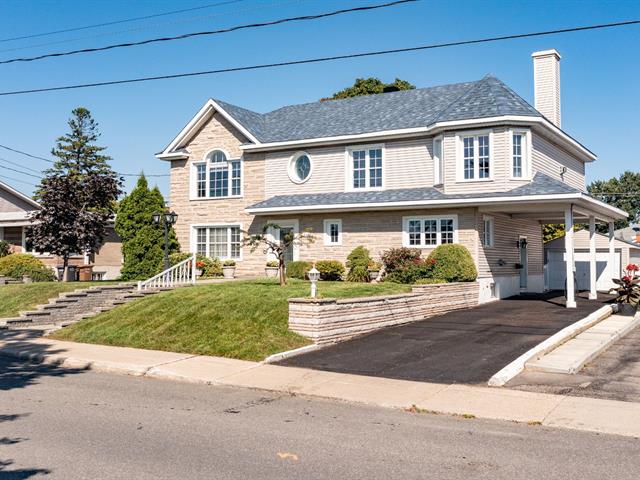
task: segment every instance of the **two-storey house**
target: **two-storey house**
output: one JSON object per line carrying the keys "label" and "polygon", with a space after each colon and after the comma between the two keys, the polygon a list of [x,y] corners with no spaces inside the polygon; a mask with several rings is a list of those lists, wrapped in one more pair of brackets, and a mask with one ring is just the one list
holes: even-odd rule
{"label": "two-storey house", "polygon": [[[261,275],[268,255],[262,250],[251,252],[242,246],[243,232],[258,233],[267,221],[297,232],[311,227],[317,240],[313,244],[293,247],[288,253],[289,260],[345,259],[354,246],[365,245],[376,257],[388,248],[404,246],[428,251],[443,243],[465,244],[476,261],[483,300],[508,297],[522,291],[541,292],[544,288],[542,223],[590,222],[593,231],[596,222],[611,223],[627,214],[587,195],[585,187],[585,166],[597,156],[561,129],[559,54],[554,50],[534,53],[535,108],[491,74],[477,81],[332,101],[287,106],[263,115],[219,100],[209,100],[158,157],[171,163],[170,202],[179,217],[176,230],[183,249],[237,262],[239,275]],[[573,286],[572,234],[567,235],[567,283]],[[566,305],[576,306],[571,288]]]}

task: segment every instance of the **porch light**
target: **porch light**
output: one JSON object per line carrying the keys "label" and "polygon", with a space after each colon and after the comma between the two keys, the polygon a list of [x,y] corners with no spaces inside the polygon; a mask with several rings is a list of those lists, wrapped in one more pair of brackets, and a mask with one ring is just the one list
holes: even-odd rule
{"label": "porch light", "polygon": [[154,212],[152,215],[152,219],[154,224],[159,224],[161,219],[161,214],[157,212]]}
{"label": "porch light", "polygon": [[315,264],[309,272],[308,271],[308,276],[311,283],[311,298],[316,298],[317,294],[317,283],[320,277],[320,272],[316,269]]}

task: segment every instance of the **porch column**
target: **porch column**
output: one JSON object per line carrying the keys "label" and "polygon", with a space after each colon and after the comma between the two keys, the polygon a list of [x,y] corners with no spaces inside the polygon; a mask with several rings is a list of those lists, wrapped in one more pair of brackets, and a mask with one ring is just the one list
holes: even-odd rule
{"label": "porch column", "polygon": [[614,222],[609,220],[608,225],[609,245],[609,250],[608,261],[609,271],[611,275],[611,278],[618,278],[620,273],[615,271],[615,253]]}
{"label": "porch column", "polygon": [[597,282],[596,254],[597,256],[596,241],[595,218],[592,214],[589,218],[589,251],[590,280],[590,284],[589,299],[593,300],[597,299],[597,292],[596,288]]}
{"label": "porch column", "polygon": [[572,205],[565,210],[565,241],[566,273],[566,308],[576,308],[577,306],[575,299],[574,265],[574,252],[573,207]]}

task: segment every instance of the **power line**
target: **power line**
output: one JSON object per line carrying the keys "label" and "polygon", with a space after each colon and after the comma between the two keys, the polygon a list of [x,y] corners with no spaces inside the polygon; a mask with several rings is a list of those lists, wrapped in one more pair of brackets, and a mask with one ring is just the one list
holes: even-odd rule
{"label": "power line", "polygon": [[4,96],[85,88],[160,80],[191,77],[263,69],[325,62],[356,58],[360,58],[433,49],[449,47],[484,43],[516,39],[582,31],[619,27],[640,24],[640,19],[622,22],[586,26],[546,31],[486,38],[402,48],[322,57],[307,59],[228,68],[204,71],[155,76],[71,85],[4,92],[0,92],[0,96]]}
{"label": "power line", "polygon": [[[32,158],[47,162],[53,165],[56,161],[49,159],[16,149],[9,147],[5,145],[0,145],[0,148]],[[138,177],[142,175],[142,174],[124,173],[116,171],[117,175],[128,177]],[[146,178],[147,177],[167,177],[171,175],[167,174],[144,174]],[[4,159],[0,157],[0,160],[4,160],[5,162],[14,163]],[[7,169],[14,170],[7,167],[2,167]],[[21,166],[23,168],[29,168],[25,167]],[[23,171],[18,173],[24,173]],[[26,173],[24,174],[31,175]],[[34,171],[36,170],[30,169]]]}
{"label": "power line", "polygon": [[162,13],[143,16],[96,24],[53,31],[15,37],[0,39],[0,43],[24,39],[47,36],[63,33],[90,29],[118,24],[126,23],[143,20],[165,16],[192,11],[205,9],[214,7],[243,2],[247,0],[230,0],[222,2],[184,9],[176,10]]}
{"label": "power line", "polygon": [[34,169],[31,168],[10,160],[8,160],[2,157],[0,157],[0,162],[5,162],[5,163],[25,169],[35,173],[41,173],[41,171]]}
{"label": "power line", "polygon": [[3,175],[0,175],[0,178],[3,178],[7,180],[18,182],[34,187],[36,187],[36,185],[32,183],[12,177]]}
{"label": "power line", "polygon": [[241,30],[267,27],[286,23],[315,20],[350,13],[367,11],[396,6],[401,4],[417,2],[421,0],[396,0],[388,3],[338,10],[319,14],[285,18],[272,21],[240,25],[232,27],[210,31],[194,32],[171,37],[163,37],[133,42],[114,44],[106,46],[54,53],[46,54],[33,57],[26,57],[9,59],[0,61],[0,65],[18,62],[30,62],[55,57],[60,57],[74,55],[84,53],[92,53],[121,48],[135,47],[155,43],[181,40],[195,37],[222,34]]}
{"label": "power line", "polygon": [[46,46],[63,44],[83,40],[99,38],[151,29],[161,27],[168,25],[172,25],[188,23],[196,21],[202,21],[207,19],[260,10],[301,2],[306,0],[291,0],[262,5],[247,8],[227,11],[209,15],[201,15],[194,17],[147,25],[143,25],[133,28],[121,30],[105,32],[97,34],[79,37],[69,38],[62,40],[28,45],[4,49],[0,49],[0,53],[15,51],[32,49]]}
{"label": "power line", "polygon": [[2,166],[2,169],[5,170],[5,169],[8,170],[25,175],[39,179],[41,178],[41,175],[37,175],[33,174],[20,170],[10,167],[6,166]]}

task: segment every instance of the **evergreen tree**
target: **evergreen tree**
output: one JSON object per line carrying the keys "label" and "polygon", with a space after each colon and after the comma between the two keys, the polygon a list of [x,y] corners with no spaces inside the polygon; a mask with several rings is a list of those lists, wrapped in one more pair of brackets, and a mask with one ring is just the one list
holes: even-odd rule
{"label": "evergreen tree", "polygon": [[[150,190],[145,175],[141,174],[136,186],[120,203],[115,224],[115,229],[122,241],[122,251],[124,259],[124,263],[121,273],[122,280],[146,279],[160,272],[163,268],[164,248],[164,233],[162,225],[154,225],[152,217],[155,212],[165,212],[165,201],[157,186]],[[178,252],[180,248],[173,228],[171,228],[169,238],[169,253]]]}
{"label": "evergreen tree", "polygon": [[380,79],[373,77],[368,78],[357,78],[353,85],[335,93],[329,98],[324,98],[320,100],[322,101],[340,99],[366,95],[371,95],[395,91],[415,89],[415,86],[408,81],[396,78],[393,83],[383,83]]}
{"label": "evergreen tree", "polygon": [[80,107],[73,110],[71,119],[67,122],[71,132],[58,138],[51,154],[59,159],[46,171],[34,196],[42,207],[30,216],[34,222],[29,234],[29,239],[36,250],[53,254],[62,257],[66,274],[69,257],[75,253],[96,253],[104,241],[106,224],[114,215],[117,198],[121,192],[122,180],[109,166],[110,157],[101,153],[106,149],[95,144],[99,137],[98,126],[88,109]]}

